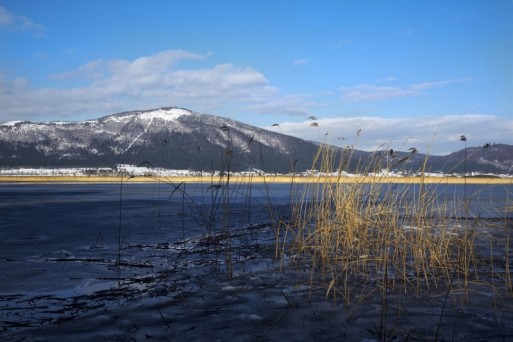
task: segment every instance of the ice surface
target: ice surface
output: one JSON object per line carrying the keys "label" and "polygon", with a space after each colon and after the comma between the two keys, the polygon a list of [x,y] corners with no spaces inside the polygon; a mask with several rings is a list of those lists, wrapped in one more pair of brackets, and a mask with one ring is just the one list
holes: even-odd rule
{"label": "ice surface", "polygon": [[[211,197],[206,185],[187,185],[190,197],[185,198],[172,187],[164,185],[127,185],[122,188],[114,185],[60,185],[2,186],[0,190],[0,311],[0,340],[13,341],[111,341],[115,340],[158,341],[172,340],[227,341],[322,341],[433,340],[437,329],[439,340],[507,340],[513,337],[513,296],[492,291],[486,281],[472,284],[478,291],[465,298],[464,293],[455,291],[445,304],[446,288],[444,283],[426,293],[388,292],[386,307],[375,283],[355,284],[351,292],[326,299],[326,288],[319,284],[307,264],[299,264],[300,258],[292,257],[282,262],[275,255],[276,232],[270,224],[247,224],[251,222],[264,222],[270,208],[259,206],[259,200],[248,205],[244,196],[233,197],[231,211],[233,229],[228,240],[219,215],[211,238],[206,237],[202,217],[211,213]],[[274,211],[279,209],[278,203],[288,203],[288,186],[275,184],[270,188]],[[497,244],[494,271],[504,271],[504,244]],[[504,232],[489,226],[478,235]],[[121,264],[116,266],[121,228]],[[227,257],[231,259],[232,275],[227,275]],[[252,186],[252,197],[264,190]],[[343,295],[353,303],[346,306]],[[453,286],[458,286],[460,280],[456,277]]]}

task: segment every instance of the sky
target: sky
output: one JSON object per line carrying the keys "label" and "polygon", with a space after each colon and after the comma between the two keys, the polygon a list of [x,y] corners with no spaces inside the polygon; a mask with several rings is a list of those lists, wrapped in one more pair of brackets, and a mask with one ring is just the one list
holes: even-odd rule
{"label": "sky", "polygon": [[181,0],[72,0],[0,0],[0,122],[23,120],[40,122],[85,120],[125,111],[170,107],[180,107],[201,113],[217,115],[297,137],[370,151],[386,148],[405,150],[413,146],[423,153],[442,155],[464,148],[460,137],[465,134],[468,146],[479,146],[489,142],[513,144],[513,0],[388,0],[305,1],[299,0]]}

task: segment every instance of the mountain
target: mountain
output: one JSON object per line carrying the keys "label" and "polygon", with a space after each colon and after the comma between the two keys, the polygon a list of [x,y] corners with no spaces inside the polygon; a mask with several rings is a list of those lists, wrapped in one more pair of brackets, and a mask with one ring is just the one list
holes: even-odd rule
{"label": "mountain", "polygon": [[[398,152],[388,153],[388,163],[394,171],[400,170],[412,172],[421,170],[432,173],[456,174],[473,173],[508,174],[513,174],[513,145],[501,144],[485,145],[487,146],[475,147],[469,147],[444,156],[435,156],[418,153]],[[381,152],[383,155],[387,152]]]}
{"label": "mountain", "polygon": [[[429,158],[432,169],[437,169],[442,171],[450,169],[454,172],[460,173],[469,172],[495,173],[500,174],[513,174],[513,146],[505,144],[488,144],[481,147],[469,147],[442,157]],[[462,162],[466,159],[466,163]]]}
{"label": "mountain", "polygon": [[114,167],[119,164],[145,165],[173,169],[212,170],[240,170],[255,168],[273,172],[291,172],[291,160],[298,160],[295,165],[300,171],[311,167],[311,158],[318,149],[316,144],[278,133],[258,128],[230,119],[198,113],[178,108],[161,108],[154,110],[125,112],[83,122],[53,122],[47,123],[19,122],[10,122],[0,125],[0,160],[3,167]]}
{"label": "mountain", "polygon": [[[202,114],[179,108],[162,108],[146,111],[133,111],[110,115],[98,119],[81,122],[60,122],[38,123],[23,121],[16,121],[0,124],[0,166],[4,168],[109,167],[113,168],[120,164],[143,165],[159,168],[211,171],[259,169],[268,172],[299,172],[311,169],[314,157],[319,149],[319,144],[252,126],[233,120],[212,115]],[[475,172],[507,173],[513,170],[513,146],[498,144],[484,148],[471,147],[445,156],[430,156],[425,171],[451,173],[464,171]],[[418,153],[383,151],[372,153],[355,150],[351,155],[352,169],[344,171],[353,172],[358,163],[368,163],[376,159],[380,167],[416,171],[422,167],[426,156]],[[467,160],[463,163],[466,152]]]}

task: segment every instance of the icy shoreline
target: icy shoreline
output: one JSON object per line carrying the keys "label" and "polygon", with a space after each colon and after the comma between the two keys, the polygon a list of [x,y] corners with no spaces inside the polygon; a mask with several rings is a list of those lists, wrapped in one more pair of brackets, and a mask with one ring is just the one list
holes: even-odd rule
{"label": "icy shoreline", "polygon": [[[141,176],[154,177],[204,177],[219,176],[223,174],[219,171],[201,171],[154,168],[129,165],[119,165],[115,168],[14,168],[6,168],[0,169],[0,176],[58,176],[67,177],[90,176],[117,176],[121,175],[141,177]],[[366,175],[349,173],[345,172],[327,174],[313,170],[292,174],[265,173],[264,171],[256,169],[237,172],[230,172],[230,175],[237,176],[259,176],[320,177],[334,177],[338,176],[347,177],[358,177],[362,176],[377,177],[403,178],[424,176],[425,177],[443,178],[450,177],[483,177],[509,179],[513,179],[513,175],[505,174],[496,174],[472,172],[465,175],[456,173],[452,174],[435,173],[427,172],[410,174],[398,173],[388,170],[383,170],[377,173],[373,173]]]}
{"label": "icy shoreline", "polygon": [[[258,225],[234,232],[230,239],[242,239],[239,249],[232,251],[233,273],[231,277],[227,275],[224,260],[227,235],[218,235],[216,239],[189,239],[175,243],[132,246],[129,248],[156,252],[165,247],[166,255],[153,259],[153,266],[165,262],[166,268],[154,268],[145,276],[121,276],[116,279],[116,269],[112,269],[111,287],[65,298],[64,294],[24,296],[20,294],[2,296],[3,326],[0,337],[12,340],[36,341],[53,340],[128,340],[147,341],[172,339],[209,341],[242,340],[246,341],[303,340],[315,339],[320,341],[343,340],[355,341],[402,340],[431,340],[436,336],[442,340],[505,340],[513,337],[513,302],[510,294],[491,293],[485,282],[472,284],[470,297],[456,289],[462,284],[454,282],[450,301],[445,305],[446,287],[418,293],[389,292],[386,313],[383,317],[384,305],[377,289],[371,284],[354,284],[353,295],[355,302],[349,304],[326,294],[326,287],[310,276],[316,273],[306,264],[294,265],[294,259],[276,260],[274,253],[274,232],[269,225]],[[71,259],[55,259],[54,263],[70,263]],[[125,273],[135,266],[119,266]]]}

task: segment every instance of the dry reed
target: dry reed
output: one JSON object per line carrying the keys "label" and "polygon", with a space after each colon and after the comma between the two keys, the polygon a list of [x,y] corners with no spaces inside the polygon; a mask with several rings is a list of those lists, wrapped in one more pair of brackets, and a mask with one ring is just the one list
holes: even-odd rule
{"label": "dry reed", "polygon": [[[422,177],[416,179],[415,185],[401,184],[396,179],[379,176],[384,161],[378,157],[359,162],[359,174],[365,175],[344,183],[341,171],[348,170],[353,150],[349,149],[340,150],[322,143],[311,167],[324,174],[339,174],[327,180],[314,174],[293,180],[303,187],[296,197],[291,200],[293,218],[279,228],[287,230],[286,238],[281,240],[277,252],[282,257],[293,254],[298,265],[310,264],[312,272],[311,281],[326,285],[326,296],[340,297],[349,304],[354,300],[353,292],[357,284],[379,289],[385,304],[388,291],[399,290],[405,294],[413,290],[416,295],[426,291],[440,292],[462,290],[466,293],[473,282],[482,281],[478,269],[484,262],[476,251],[476,240],[481,237],[476,229],[480,218],[469,219],[468,199],[451,199],[438,196],[433,179]],[[506,264],[501,274],[495,273],[487,281],[495,287],[498,279],[504,279],[505,292],[511,292],[511,274],[508,253],[504,259]],[[509,230],[504,244],[509,251]],[[368,294],[359,292],[356,296],[357,301]],[[505,213],[505,221],[509,220],[511,213]],[[463,210],[468,215],[457,214]],[[438,184],[446,184],[442,178]],[[498,260],[487,260],[492,264]]]}

